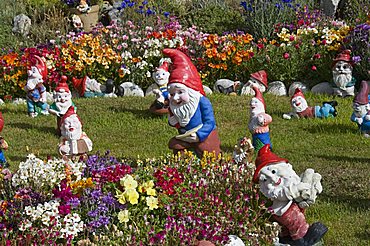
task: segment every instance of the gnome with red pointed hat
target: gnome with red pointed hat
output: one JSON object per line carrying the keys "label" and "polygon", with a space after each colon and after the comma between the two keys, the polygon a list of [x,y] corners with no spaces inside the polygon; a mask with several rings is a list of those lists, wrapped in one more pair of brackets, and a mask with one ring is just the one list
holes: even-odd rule
{"label": "gnome with red pointed hat", "polygon": [[292,112],[286,113],[288,114],[283,114],[283,119],[300,118],[331,118],[337,116],[337,112],[335,107],[336,107],[338,103],[336,101],[324,102],[322,106],[308,106],[308,104],[300,88],[296,88],[295,92],[291,99]]}
{"label": "gnome with red pointed hat", "polygon": [[61,135],[60,142],[58,147],[60,155],[71,157],[76,156],[83,155],[92,150],[92,142],[90,139],[82,129],[82,124],[80,119],[74,110],[72,105],[66,112],[61,119],[60,125]]}
{"label": "gnome with red pointed hat", "polygon": [[75,112],[77,111],[77,107],[75,105],[72,100],[72,96],[71,92],[67,83],[67,76],[63,75],[53,93],[53,97],[54,101],[53,104],[51,104],[48,112],[57,116],[57,133],[60,137],[61,136],[60,127],[60,123],[61,119],[63,116],[71,106],[73,107]]}
{"label": "gnome with red pointed hat", "polygon": [[319,222],[309,225],[306,221],[304,213],[304,209],[311,205],[315,202],[317,195],[322,192],[321,179],[321,175],[317,173],[312,169],[307,169],[301,176],[298,176],[287,159],[282,158],[273,153],[268,143],[260,149],[255,162],[256,168],[253,178],[254,183],[259,183],[261,192],[268,198],[272,200],[273,219],[277,221],[282,226],[282,230],[279,236],[279,243],[293,245],[311,246],[318,242],[328,230],[326,226]]}
{"label": "gnome with red pointed hat", "polygon": [[168,113],[168,109],[169,105],[168,98],[168,94],[167,86],[169,79],[170,74],[168,70],[169,70],[169,62],[165,60],[162,60],[161,65],[155,69],[155,70],[152,75],[153,79],[154,79],[155,83],[148,87],[145,94],[147,96],[153,94],[156,96],[156,99],[149,109],[152,113],[159,115],[169,114]]}
{"label": "gnome with red pointed hat", "polygon": [[[7,150],[8,149],[8,145],[4,138],[1,135],[0,137],[0,166],[4,167],[7,163],[6,159],[4,155],[3,150]],[[0,111],[0,134],[2,130],[4,125],[4,119],[2,114]]]}
{"label": "gnome with red pointed hat", "polygon": [[28,114],[32,117],[36,117],[40,113],[45,115],[49,114],[48,111],[48,105],[46,102],[46,89],[43,83],[46,79],[47,75],[47,68],[44,62],[40,57],[35,55],[32,61],[34,63],[27,72],[28,76],[27,82],[25,88],[24,88],[27,93],[27,102]]}
{"label": "gnome with red pointed hat", "polygon": [[256,153],[260,148],[266,144],[270,144],[272,147],[271,143],[269,131],[269,127],[268,125],[272,122],[272,118],[269,114],[265,113],[266,107],[264,99],[262,95],[257,86],[252,86],[255,93],[255,96],[251,99],[250,104],[250,118],[248,128],[252,135],[252,144],[255,149]]}
{"label": "gnome with red pointed hat", "polygon": [[164,49],[163,54],[171,59],[172,63],[172,70],[170,74],[168,85],[169,99],[169,112],[168,121],[170,125],[177,128],[179,135],[178,135],[169,140],[169,147],[175,153],[183,151],[186,149],[195,151],[198,156],[202,156],[204,151],[213,152],[218,156],[220,152],[220,142],[216,127],[212,104],[206,96],[202,84],[201,79],[197,70],[187,55],[176,49]]}
{"label": "gnome with red pointed hat", "polygon": [[360,89],[353,101],[353,112],[351,116],[351,121],[356,122],[362,134],[366,137],[370,137],[370,115],[369,92],[369,85],[367,81],[363,81],[362,80]]}
{"label": "gnome with red pointed hat", "polygon": [[257,87],[260,92],[263,93],[267,90],[268,87],[267,74],[265,70],[260,70],[260,71],[253,73],[250,75],[250,79],[248,81],[243,87],[241,91],[241,95],[254,95],[254,91],[253,88],[254,86]]}

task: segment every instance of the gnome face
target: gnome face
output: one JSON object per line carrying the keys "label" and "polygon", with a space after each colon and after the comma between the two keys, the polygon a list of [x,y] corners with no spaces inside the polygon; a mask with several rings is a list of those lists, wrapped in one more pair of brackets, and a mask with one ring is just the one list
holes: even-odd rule
{"label": "gnome face", "polygon": [[260,189],[263,194],[267,197],[273,200],[279,197],[285,187],[288,188],[292,185],[296,185],[300,183],[300,178],[292,168],[291,164],[284,162],[278,162],[276,163],[270,164],[266,166],[261,169],[259,179]]}
{"label": "gnome face", "polygon": [[190,99],[188,88],[184,85],[179,83],[173,83],[168,86],[170,104],[176,106],[181,106],[188,103]]}
{"label": "gnome face", "polygon": [[82,125],[78,117],[77,118],[77,114],[72,114],[72,115],[66,118],[61,125],[61,130],[62,136],[63,136],[69,140],[76,140],[80,139],[82,132]]}
{"label": "gnome face", "polygon": [[71,93],[64,90],[60,90],[55,92],[54,93],[53,97],[57,107],[61,112],[61,114],[64,114],[72,104],[72,99],[71,101],[72,96]]}
{"label": "gnome face", "polygon": [[250,102],[251,114],[253,115],[257,115],[261,113],[264,113],[265,112],[264,105],[260,100],[255,97],[253,97]]}
{"label": "gnome face", "polygon": [[345,88],[345,87],[352,79],[352,72],[353,68],[351,64],[349,62],[343,61],[338,61],[334,66],[332,71],[333,75],[333,80],[336,85],[340,88]]}
{"label": "gnome face", "polygon": [[251,76],[247,83],[250,87],[256,86],[259,90],[262,93],[266,91],[266,89],[265,85],[256,79],[252,77]]}
{"label": "gnome face", "polygon": [[291,104],[294,111],[295,112],[302,112],[307,109],[308,105],[307,102],[304,97],[300,96],[298,96],[294,97],[291,101]]}
{"label": "gnome face", "polygon": [[164,70],[165,69],[157,69],[152,75],[153,78],[158,86],[161,86],[159,87],[166,85],[168,83],[170,74],[169,72]]}
{"label": "gnome face", "polygon": [[33,66],[31,66],[31,70],[30,68],[27,72],[29,78],[41,79],[42,81],[42,76],[40,72],[37,67]]}
{"label": "gnome face", "polygon": [[353,111],[356,117],[360,118],[367,114],[370,109],[370,104],[360,104],[356,102],[354,102],[353,105]]}

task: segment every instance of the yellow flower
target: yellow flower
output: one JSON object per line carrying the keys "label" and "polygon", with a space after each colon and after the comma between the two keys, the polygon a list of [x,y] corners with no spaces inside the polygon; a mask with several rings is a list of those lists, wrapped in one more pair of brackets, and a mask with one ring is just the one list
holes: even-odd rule
{"label": "yellow flower", "polygon": [[156,190],[152,188],[148,188],[146,191],[147,195],[154,196],[156,196]]}
{"label": "yellow flower", "polygon": [[146,201],[147,205],[148,206],[150,210],[157,209],[158,207],[158,198],[156,198],[152,196],[148,197],[146,197]]}
{"label": "yellow flower", "polygon": [[126,176],[120,179],[120,184],[124,186],[126,190],[127,189],[133,189],[137,188],[138,184],[137,182],[131,175],[127,174]]}
{"label": "yellow flower", "polygon": [[126,203],[125,194],[117,190],[116,193],[115,197],[118,198],[119,203],[124,204]]}
{"label": "yellow flower", "polygon": [[120,222],[120,223],[124,223],[125,221],[125,223],[129,221],[130,212],[127,210],[123,210],[118,213],[118,218]]}
{"label": "yellow flower", "polygon": [[138,204],[139,194],[135,189],[126,189],[124,193],[126,197],[132,205]]}

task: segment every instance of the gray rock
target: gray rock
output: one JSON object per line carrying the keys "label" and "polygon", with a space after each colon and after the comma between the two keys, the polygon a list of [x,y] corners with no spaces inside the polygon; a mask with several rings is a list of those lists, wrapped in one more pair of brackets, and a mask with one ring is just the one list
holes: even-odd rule
{"label": "gray rock", "polygon": [[145,96],[151,96],[155,95],[153,92],[154,89],[159,89],[159,86],[155,83],[152,84],[147,88],[145,92]]}
{"label": "gray rock", "polygon": [[12,29],[13,33],[16,33],[21,35],[25,37],[28,36],[31,26],[31,19],[27,16],[25,14],[22,14],[15,16],[13,20],[13,27]]}
{"label": "gray rock", "polygon": [[203,89],[206,95],[211,95],[213,92],[212,91],[208,86],[204,85],[203,84]]}
{"label": "gray rock", "polygon": [[241,82],[239,81],[234,81],[227,79],[220,79],[215,82],[213,89],[214,92],[225,94],[227,95],[231,93],[237,93],[237,89],[241,84]]}
{"label": "gray rock", "polygon": [[144,97],[144,91],[137,85],[131,82],[124,82],[120,84],[120,89],[124,90],[122,96],[133,96]]}
{"label": "gray rock", "polygon": [[332,86],[329,82],[322,82],[312,87],[311,92],[315,94],[324,94],[333,95],[334,91],[333,87]]}
{"label": "gray rock", "polygon": [[320,0],[320,7],[325,15],[333,17],[335,14],[337,10],[339,3],[342,0]]}
{"label": "gray rock", "polygon": [[310,91],[309,90],[308,86],[304,84],[301,82],[293,82],[290,86],[288,90],[288,94],[289,96],[293,96],[296,88],[300,88],[302,92],[303,93],[308,92],[306,91]]}
{"label": "gray rock", "polygon": [[286,87],[283,82],[279,81],[276,81],[269,83],[269,88],[268,86],[267,92],[268,94],[272,94],[278,96],[285,96],[287,95],[287,91]]}

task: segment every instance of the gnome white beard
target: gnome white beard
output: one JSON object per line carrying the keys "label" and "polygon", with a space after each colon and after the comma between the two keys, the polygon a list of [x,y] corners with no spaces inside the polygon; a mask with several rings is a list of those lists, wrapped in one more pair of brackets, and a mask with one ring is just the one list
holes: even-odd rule
{"label": "gnome white beard", "polygon": [[61,130],[62,136],[63,136],[69,140],[77,140],[81,138],[82,132],[82,125],[78,118],[74,115],[73,115],[66,118],[65,121],[62,125]]}
{"label": "gnome white beard", "polygon": [[76,128],[71,131],[70,131],[67,129],[63,129],[62,135],[68,139],[69,140],[76,140],[80,139],[80,138],[82,134],[82,128],[80,127],[78,128]]}
{"label": "gnome white beard", "polygon": [[62,115],[65,114],[69,107],[72,106],[72,102],[71,100],[67,100],[63,102],[59,101],[58,100],[55,104],[58,109]]}
{"label": "gnome white beard", "polygon": [[184,127],[187,125],[197,109],[200,99],[202,96],[199,92],[189,88],[188,90],[189,96],[189,102],[185,103],[186,104],[178,105],[172,104],[170,99],[170,108],[172,112],[181,126]]}
{"label": "gnome white beard", "polygon": [[352,73],[339,73],[335,71],[333,71],[333,80],[334,82],[339,88],[344,89],[345,89],[347,84],[352,81]]}

